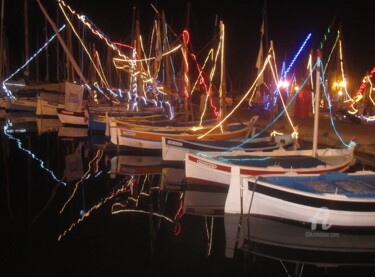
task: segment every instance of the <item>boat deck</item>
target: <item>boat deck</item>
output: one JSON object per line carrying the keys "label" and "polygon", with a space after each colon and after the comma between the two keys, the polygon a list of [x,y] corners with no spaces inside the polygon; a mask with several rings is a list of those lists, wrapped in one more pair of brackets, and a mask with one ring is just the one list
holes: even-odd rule
{"label": "boat deck", "polygon": [[291,188],[302,191],[320,194],[333,194],[345,196],[349,198],[353,197],[360,198],[375,198],[375,174],[363,175],[350,175],[343,173],[339,173],[335,172],[335,173],[324,174],[320,176],[294,176],[262,177],[261,180],[273,184]]}

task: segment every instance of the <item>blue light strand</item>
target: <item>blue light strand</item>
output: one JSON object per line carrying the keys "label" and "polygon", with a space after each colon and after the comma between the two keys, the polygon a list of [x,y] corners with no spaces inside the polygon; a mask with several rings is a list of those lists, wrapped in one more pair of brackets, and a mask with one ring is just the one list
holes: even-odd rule
{"label": "blue light strand", "polygon": [[[55,33],[36,53],[34,53],[34,55],[26,61],[24,65],[23,65],[19,68],[16,71],[3,81],[3,88],[9,98],[14,99],[16,98],[12,93],[11,91],[7,89],[6,84],[6,82],[14,76],[20,71],[24,68],[26,67],[26,65],[30,63],[36,56],[40,54],[40,52],[46,48],[52,41],[57,35]],[[60,32],[66,27],[65,24],[57,31]]]}
{"label": "blue light strand", "polygon": [[[334,123],[332,112],[332,108],[331,101],[327,93],[325,83],[324,76],[324,72],[321,77],[322,79],[322,85],[324,94],[328,104],[330,116],[331,125],[334,131],[341,142],[345,147],[349,147],[351,145],[346,143],[345,142],[341,136],[340,135]],[[323,62],[321,61],[320,60],[321,66],[321,68],[325,68],[323,66]]]}
{"label": "blue light strand", "polygon": [[61,180],[59,180],[56,176],[53,171],[45,167],[44,166],[44,161],[43,161],[37,157],[36,156],[36,155],[29,150],[23,147],[20,139],[14,137],[7,132],[8,128],[7,124],[5,127],[4,125],[4,133],[9,139],[14,140],[17,144],[18,148],[24,151],[25,152],[32,158],[40,163],[40,167],[44,170],[48,172],[54,180],[63,185],[66,186],[66,183]]}
{"label": "blue light strand", "polygon": [[294,57],[292,61],[289,66],[285,72],[284,79],[286,76],[287,75],[294,64],[296,60],[304,48],[307,42],[310,38],[311,37],[311,33],[309,33],[305,40],[299,49],[297,53]]}

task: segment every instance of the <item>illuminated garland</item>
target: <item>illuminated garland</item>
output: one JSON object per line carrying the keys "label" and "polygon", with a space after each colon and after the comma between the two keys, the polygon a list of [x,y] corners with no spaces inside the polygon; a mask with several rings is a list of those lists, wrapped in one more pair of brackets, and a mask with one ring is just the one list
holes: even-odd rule
{"label": "illuminated garland", "polygon": [[[7,81],[17,74],[20,71],[28,65],[35,57],[41,53],[41,51],[45,49],[53,40],[57,35],[55,33],[36,53],[25,62],[25,64],[20,67],[12,74],[3,81],[3,88],[9,98],[14,99],[16,98],[12,93],[11,91],[7,89],[6,85],[8,84]],[[64,25],[57,31],[60,32],[67,26]]]}

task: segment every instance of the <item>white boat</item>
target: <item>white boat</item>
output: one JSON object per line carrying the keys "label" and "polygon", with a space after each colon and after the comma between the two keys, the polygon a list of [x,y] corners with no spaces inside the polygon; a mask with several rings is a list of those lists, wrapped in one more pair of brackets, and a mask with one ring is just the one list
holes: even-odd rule
{"label": "white boat", "polygon": [[231,172],[234,167],[239,167],[241,179],[257,175],[294,173],[303,174],[318,174],[327,172],[338,171],[342,172],[348,169],[355,161],[355,157],[352,148],[348,149],[328,149],[318,149],[316,157],[313,157],[312,150],[293,150],[287,151],[283,149],[279,149],[269,152],[257,151],[249,153],[241,151],[234,151],[217,156],[201,155],[190,153],[186,154],[185,162],[186,180],[188,184],[196,184],[216,186],[229,186],[231,177]]}
{"label": "white boat", "polygon": [[37,97],[37,104],[36,115],[40,117],[56,117],[58,116],[57,111],[59,109],[64,109],[65,107],[65,102],[64,98],[65,98],[64,94],[60,93],[55,93],[41,92]]}
{"label": "white boat", "polygon": [[257,176],[245,178],[240,177],[239,167],[234,167],[225,207],[225,213],[244,214],[249,214],[279,219],[302,224],[310,224],[314,230],[320,226],[324,230],[338,228],[343,228],[347,231],[351,228],[375,229],[375,171],[360,171],[352,173],[342,173],[336,172],[321,174],[311,174],[305,175],[292,174]]}
{"label": "white boat", "polygon": [[[350,142],[346,148],[331,149],[333,148],[318,149],[318,130],[319,108],[319,97],[320,83],[316,87],[316,98],[314,119],[313,146],[311,150],[295,150],[287,151],[283,149],[278,149],[271,152],[255,152],[247,153],[238,151],[234,151],[217,155],[201,154],[201,155],[189,153],[186,154],[185,163],[186,177],[187,183],[207,184],[219,186],[227,186],[230,184],[231,172],[234,167],[238,167],[240,178],[250,177],[256,175],[281,174],[294,172],[300,174],[319,174],[336,171],[343,172],[356,162],[354,153],[355,142]],[[317,80],[320,80],[320,68],[317,72]],[[318,66],[320,66],[320,58],[318,54]]]}
{"label": "white boat", "polygon": [[57,108],[57,114],[59,119],[64,125],[87,126],[88,124],[88,113],[85,107],[84,92],[84,88],[82,85],[72,84],[74,83],[65,82],[65,104],[64,108]]}
{"label": "white boat", "polygon": [[18,97],[13,99],[10,99],[9,105],[6,109],[9,111],[18,111],[31,112],[35,112],[37,107],[37,100],[34,92],[28,93],[30,92],[20,92]]}
{"label": "white boat", "polygon": [[[110,117],[109,124],[111,142],[117,146],[140,150],[154,150],[161,152],[162,148],[162,138],[165,137],[175,138],[187,140],[198,140],[203,133],[201,128],[194,126],[182,127],[184,126],[176,127],[166,126],[162,127],[148,126],[141,126],[138,128],[133,128],[122,125],[115,121],[117,120]],[[241,123],[232,123],[227,125],[227,130],[222,132],[218,130],[209,134],[201,139],[206,141],[211,140],[219,140],[238,139],[243,138],[248,135],[253,126],[251,121],[245,124]],[[208,126],[203,126],[203,129],[207,131],[215,126],[211,124]]]}
{"label": "white boat", "polygon": [[286,147],[292,145],[294,141],[291,135],[277,135],[275,136],[265,136],[253,139],[231,140],[209,141],[202,141],[198,140],[194,141],[184,140],[176,138],[164,137],[162,139],[162,153],[163,161],[168,162],[184,162],[186,153],[201,153],[218,154],[236,150],[240,150],[245,152],[260,151],[270,151],[282,147]]}

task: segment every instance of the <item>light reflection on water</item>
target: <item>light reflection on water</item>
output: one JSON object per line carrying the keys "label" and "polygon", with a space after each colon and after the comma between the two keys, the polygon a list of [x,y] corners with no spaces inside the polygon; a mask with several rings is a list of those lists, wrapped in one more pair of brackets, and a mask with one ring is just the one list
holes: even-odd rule
{"label": "light reflection on water", "polygon": [[143,276],[147,275],[206,276],[272,275],[277,276],[367,276],[374,271],[375,255],[375,236],[359,234],[339,234],[339,237],[322,240],[303,237],[310,229],[265,219],[227,216],[223,214],[226,191],[220,190],[199,191],[195,188],[186,187],[183,182],[184,171],[180,167],[163,167],[156,157],[138,156],[133,153],[107,153],[94,137],[81,137],[77,139],[59,136],[57,130],[39,133],[36,128],[24,133],[11,132],[14,140],[3,133],[1,139],[1,208],[4,225],[1,229],[1,244],[4,250],[1,255],[1,273],[18,276],[70,276],[84,273],[96,276]]}

